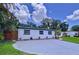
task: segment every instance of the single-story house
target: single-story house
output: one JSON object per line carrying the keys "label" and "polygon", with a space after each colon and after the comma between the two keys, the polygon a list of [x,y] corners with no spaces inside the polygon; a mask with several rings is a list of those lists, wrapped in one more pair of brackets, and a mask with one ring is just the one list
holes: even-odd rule
{"label": "single-story house", "polygon": [[27,28],[23,27],[25,28],[21,27],[19,28],[18,29],[18,40],[26,40],[39,39],[44,39],[49,38],[47,39],[54,38],[54,31],[46,29],[39,29]]}
{"label": "single-story house", "polygon": [[76,31],[68,31],[66,32],[61,32],[61,36],[63,36],[64,33],[68,33],[66,34],[72,37],[77,34],[79,33]]}
{"label": "single-story house", "polygon": [[[49,29],[45,29],[39,28],[40,29],[27,27],[23,26],[20,26],[18,29],[18,40],[28,40],[41,39],[50,39],[55,38],[55,32],[53,30]],[[72,37],[79,32],[74,31],[68,31],[66,32],[61,32],[60,38],[62,36],[63,36],[64,33],[68,33],[66,34]]]}

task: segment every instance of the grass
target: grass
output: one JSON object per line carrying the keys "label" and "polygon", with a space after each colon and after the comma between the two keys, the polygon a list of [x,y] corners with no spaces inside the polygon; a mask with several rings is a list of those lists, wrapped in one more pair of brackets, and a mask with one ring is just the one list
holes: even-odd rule
{"label": "grass", "polygon": [[29,53],[25,53],[16,49],[12,47],[13,42],[9,41],[0,41],[0,55],[29,55]]}
{"label": "grass", "polygon": [[66,41],[79,44],[79,37],[62,37],[63,40]]}

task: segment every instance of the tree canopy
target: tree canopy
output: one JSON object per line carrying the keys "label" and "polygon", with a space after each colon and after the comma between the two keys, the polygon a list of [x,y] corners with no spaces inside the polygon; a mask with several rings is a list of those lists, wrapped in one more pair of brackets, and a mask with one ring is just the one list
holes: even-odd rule
{"label": "tree canopy", "polygon": [[[5,9],[4,4],[0,4],[0,29],[4,31],[4,30],[8,30],[11,31],[9,30],[15,31],[18,25],[18,23],[16,22],[18,22],[15,16],[10,12],[9,13],[8,7],[6,8]],[[7,6],[12,4],[9,4],[5,3],[6,7]]]}
{"label": "tree canopy", "polygon": [[79,31],[79,25],[76,25],[72,26],[71,30],[74,31]]}
{"label": "tree canopy", "polygon": [[66,31],[68,30],[68,26],[69,26],[66,22],[62,22],[60,25],[61,31],[65,32]]}

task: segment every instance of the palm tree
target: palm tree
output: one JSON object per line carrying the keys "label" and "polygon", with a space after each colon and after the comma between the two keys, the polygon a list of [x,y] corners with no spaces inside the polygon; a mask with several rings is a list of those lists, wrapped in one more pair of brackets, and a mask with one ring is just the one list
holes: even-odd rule
{"label": "palm tree", "polygon": [[54,30],[55,34],[55,38],[58,38],[60,34],[61,31],[60,28],[61,21],[59,20],[52,19],[46,18],[40,23],[44,24],[41,26],[48,29],[50,29]]}
{"label": "palm tree", "polygon": [[[8,31],[9,30],[15,31],[16,30],[16,26],[18,26],[14,24],[16,23],[17,25],[17,21],[15,16],[10,12],[8,10],[7,15],[8,13],[8,18],[7,22],[6,22],[8,29],[9,27]],[[12,5],[13,7],[14,8],[15,8],[14,4],[10,3],[6,3],[8,4],[5,4],[7,8],[6,7],[7,11]],[[12,25],[10,26],[7,25]],[[14,27],[15,27],[15,28],[14,29]],[[12,28],[13,28],[13,29],[12,30]]]}
{"label": "palm tree", "polygon": [[61,21],[59,20],[53,20],[51,27],[54,31],[55,33],[55,38],[57,39],[59,36],[61,31],[60,28]]}
{"label": "palm tree", "polygon": [[41,25],[45,28],[49,29],[50,28],[53,21],[52,19],[46,18],[42,20],[44,21],[40,22],[44,25]]}
{"label": "palm tree", "polygon": [[8,6],[13,4],[5,4],[7,6],[7,8],[4,7],[4,4],[2,4],[0,4],[0,11],[1,9],[0,16],[1,16],[0,19],[1,17],[0,22],[0,26],[4,33],[4,31],[17,31],[17,29],[18,23],[17,22],[19,21],[17,21],[15,16],[8,10],[10,8]]}
{"label": "palm tree", "polygon": [[64,32],[68,30],[68,26],[70,26],[66,23],[68,22],[62,22],[60,25],[61,31],[63,31]]}
{"label": "palm tree", "polygon": [[60,25],[61,31],[63,32],[63,36],[66,36],[67,34],[68,33],[64,33],[68,30],[69,24],[68,26],[67,22],[62,22]]}

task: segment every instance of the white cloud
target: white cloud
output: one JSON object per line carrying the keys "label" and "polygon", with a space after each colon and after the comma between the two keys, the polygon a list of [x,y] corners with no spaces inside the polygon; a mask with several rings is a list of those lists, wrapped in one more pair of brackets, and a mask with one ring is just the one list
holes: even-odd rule
{"label": "white cloud", "polygon": [[66,17],[67,19],[74,20],[79,20],[79,10],[76,10],[73,12],[74,13]]}
{"label": "white cloud", "polygon": [[34,10],[32,14],[32,18],[36,23],[40,23],[44,18],[47,18],[47,10],[45,6],[41,3],[32,3],[34,4],[30,4],[34,7]]}
{"label": "white cloud", "polygon": [[[30,18],[30,15],[29,10],[27,6],[28,5],[22,5],[18,3],[17,4],[9,5],[8,4],[9,8],[10,6],[9,11],[14,14],[14,16],[18,19],[20,23],[27,24],[27,22]],[[4,6],[6,7],[5,4]]]}
{"label": "white cloud", "polygon": [[21,4],[17,5],[19,4],[15,5],[18,7],[19,11],[16,11],[15,14],[17,18],[18,18],[20,23],[27,24],[27,22],[30,18],[30,15],[28,7],[25,5],[19,5]]}
{"label": "white cloud", "polygon": [[23,10],[19,10],[19,11],[15,13],[15,15],[17,18],[18,20],[19,18],[19,22],[25,24],[27,24],[27,22],[29,18],[28,13],[27,13]]}
{"label": "white cloud", "polygon": [[67,22],[69,20],[66,19],[64,20],[63,21],[63,22]]}
{"label": "white cloud", "polygon": [[10,7],[9,10],[10,12],[14,14],[14,16],[18,19],[20,23],[27,24],[27,22],[31,17],[29,16],[32,15],[32,19],[33,19],[35,23],[39,23],[40,25],[40,23],[43,19],[48,17],[47,14],[47,10],[43,3],[36,3],[30,4],[33,6],[34,10],[32,13],[32,14],[29,13],[29,9],[28,9],[27,5],[22,5],[24,4],[15,3],[17,4],[13,4],[13,6],[11,6],[7,5]]}

